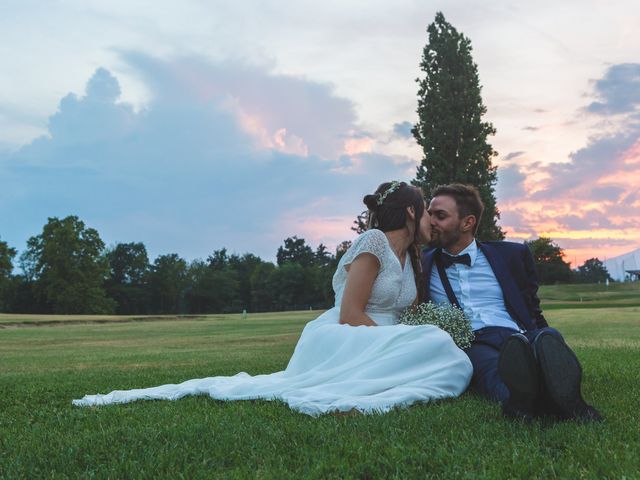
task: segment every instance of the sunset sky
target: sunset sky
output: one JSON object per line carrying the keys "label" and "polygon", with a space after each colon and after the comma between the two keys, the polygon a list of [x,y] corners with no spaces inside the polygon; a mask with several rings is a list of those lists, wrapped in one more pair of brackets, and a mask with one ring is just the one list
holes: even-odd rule
{"label": "sunset sky", "polygon": [[510,240],[520,241],[546,235],[563,247],[574,267],[591,257],[610,258],[640,246],[640,2],[595,0],[554,2],[406,1],[258,1],[6,1],[0,7],[0,238],[22,252],[29,237],[39,234],[48,217],[74,215],[98,230],[105,243],[143,241],[151,257],[174,252],[188,259],[203,258],[222,246],[235,253],[251,252],[271,261],[285,238],[296,234],[315,247],[321,242],[333,249],[340,241],[354,238],[350,223],[363,208],[362,197],[388,179],[412,180],[421,154],[409,132],[416,119],[416,80],[427,28],[438,10],[471,40],[488,112],[485,118],[498,130],[490,142],[499,153],[497,194],[502,226]]}

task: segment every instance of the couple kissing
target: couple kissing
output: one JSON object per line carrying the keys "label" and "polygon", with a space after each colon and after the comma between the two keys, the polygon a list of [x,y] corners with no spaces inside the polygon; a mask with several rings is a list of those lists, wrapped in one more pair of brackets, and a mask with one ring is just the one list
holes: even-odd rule
{"label": "couple kissing", "polygon": [[[241,372],[233,376],[217,376],[188,380],[181,383],[91,395],[72,401],[76,406],[103,405],[147,399],[176,400],[188,395],[205,395],[225,401],[255,399],[283,401],[298,412],[313,416],[339,412],[383,413],[394,409],[461,395],[469,386],[489,400],[500,402],[505,416],[528,419],[540,416],[598,422],[602,417],[581,396],[582,369],[578,360],[557,330],[550,328],[541,312],[534,261],[526,245],[508,242],[479,242],[474,238],[484,207],[476,188],[458,184],[437,187],[428,206],[421,190],[402,181],[385,182],[363,200],[368,209],[368,228],[353,243],[340,260],[332,281],[336,305],[306,325],[284,371],[254,376]],[[427,301],[458,305],[470,321],[476,338],[466,351],[459,349],[447,333],[433,325],[399,325],[398,318],[406,308]],[[421,245],[432,245],[421,252]]]}

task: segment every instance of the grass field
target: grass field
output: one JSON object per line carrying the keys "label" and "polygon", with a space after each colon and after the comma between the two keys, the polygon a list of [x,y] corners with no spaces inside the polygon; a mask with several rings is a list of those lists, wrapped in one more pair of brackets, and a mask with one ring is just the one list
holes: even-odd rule
{"label": "grass field", "polygon": [[[528,424],[503,419],[498,406],[467,393],[460,398],[372,416],[324,416],[316,419],[292,412],[279,402],[221,402],[195,396],[175,402],[142,402],[98,408],[73,408],[70,401],[84,394],[178,382],[189,378],[234,374],[242,370],[254,374],[283,370],[304,324],[317,315],[317,311],[250,315],[245,321],[238,315],[177,318],[0,316],[0,478],[249,478],[610,478],[640,478],[640,307],[635,306],[638,285],[620,285],[606,291],[604,286],[567,286],[542,289],[548,321],[562,331],[579,356],[585,369],[584,394],[607,418],[604,424],[550,423],[541,420]],[[592,309],[575,308],[572,302],[598,305]]]}
{"label": "grass field", "polygon": [[545,310],[569,308],[584,308],[588,309],[599,308],[608,308],[618,306],[640,306],[640,283],[611,283],[608,287],[603,284],[586,284],[542,286],[539,293]]}

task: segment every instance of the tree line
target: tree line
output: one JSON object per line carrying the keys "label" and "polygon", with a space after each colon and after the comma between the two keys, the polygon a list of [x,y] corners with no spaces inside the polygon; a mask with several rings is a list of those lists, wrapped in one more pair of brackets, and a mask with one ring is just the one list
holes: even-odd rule
{"label": "tree line", "polygon": [[565,255],[563,250],[548,237],[539,237],[541,238],[525,242],[532,253],[536,267],[539,283],[548,285],[562,283],[603,283],[607,281],[614,281],[610,276],[604,263],[597,258],[591,258],[585,261],[583,265],[577,268],[572,270],[570,264],[564,260]]}
{"label": "tree line", "polygon": [[351,243],[343,241],[333,254],[321,243],[315,250],[302,238],[288,237],[277,251],[277,265],[252,254],[229,254],[226,249],[215,250],[205,260],[197,259],[189,262],[175,253],[160,255],[151,263],[143,242],[120,243],[107,248],[96,230],[88,227],[76,215],[61,219],[50,217],[41,234],[29,238],[26,250],[17,258],[22,273],[13,275],[13,262],[18,252],[0,240],[0,311],[18,313],[93,314],[185,314],[276,311],[326,308],[333,305],[334,297],[331,281],[338,261]]}
{"label": "tree line", "polygon": [[[175,253],[160,255],[151,263],[143,242],[119,243],[107,248],[96,230],[88,227],[76,215],[61,219],[49,218],[41,233],[28,239],[26,249],[17,259],[23,273],[13,275],[13,262],[18,252],[0,239],[0,311],[16,313],[93,314],[124,314],[128,315],[225,313],[246,311],[255,312],[329,308],[334,302],[332,279],[339,260],[351,243],[347,241],[341,243],[333,254],[321,243],[315,250],[302,238],[288,237],[278,249],[275,264],[250,253],[230,255],[226,249],[215,250],[205,260],[197,259],[189,262]],[[577,282],[596,283],[610,279],[605,267],[598,259],[590,259],[575,271],[563,260],[564,252],[548,238],[542,237],[527,243],[533,254],[541,283],[546,284]]]}

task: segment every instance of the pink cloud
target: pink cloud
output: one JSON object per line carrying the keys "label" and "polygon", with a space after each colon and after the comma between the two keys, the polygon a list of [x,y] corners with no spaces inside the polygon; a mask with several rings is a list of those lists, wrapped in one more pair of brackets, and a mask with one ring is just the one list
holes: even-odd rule
{"label": "pink cloud", "polygon": [[[342,242],[346,240],[352,240],[357,235],[350,228],[359,210],[355,207],[353,216],[345,215],[320,215],[310,217],[299,210],[292,211],[288,212],[279,219],[276,230],[281,233],[282,240],[288,236],[296,235],[300,238],[304,238],[306,243],[314,247],[322,243],[332,251]],[[319,213],[326,204],[330,203],[328,199],[320,199],[315,202],[313,209],[317,209]]]}
{"label": "pink cloud", "polygon": [[369,137],[364,137],[362,138],[351,138],[347,139],[344,143],[344,154],[351,156],[356,155],[362,153],[366,153],[371,152],[374,144],[374,140]]}
{"label": "pink cloud", "polygon": [[502,218],[501,225],[507,231],[508,238],[521,241],[543,236],[551,237],[557,244],[564,248],[568,258],[579,265],[587,259],[594,257],[603,258],[622,254],[640,247],[640,128],[634,129],[624,125],[624,133],[600,138],[592,138],[586,147],[571,155],[569,162],[547,164],[533,163],[523,154],[508,162],[500,181],[510,182],[507,189],[498,190],[498,194],[503,193],[504,201],[498,197]]}

